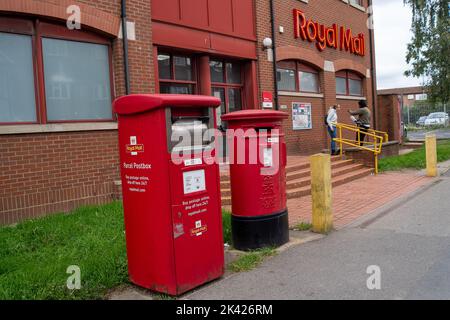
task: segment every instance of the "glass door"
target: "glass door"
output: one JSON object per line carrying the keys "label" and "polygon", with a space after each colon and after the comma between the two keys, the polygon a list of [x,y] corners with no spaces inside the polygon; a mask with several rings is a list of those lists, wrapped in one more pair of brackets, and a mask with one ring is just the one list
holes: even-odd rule
{"label": "glass door", "polygon": [[[221,99],[222,103],[220,107],[217,108],[217,124],[220,130],[225,133],[228,126],[220,120],[220,116],[230,112],[242,110],[242,94],[243,86],[241,64],[237,62],[233,62],[217,59],[210,59],[210,68],[212,87],[212,95]],[[227,154],[227,145],[225,136],[222,136],[222,142],[218,144],[222,147],[219,151],[219,156],[225,158]]]}

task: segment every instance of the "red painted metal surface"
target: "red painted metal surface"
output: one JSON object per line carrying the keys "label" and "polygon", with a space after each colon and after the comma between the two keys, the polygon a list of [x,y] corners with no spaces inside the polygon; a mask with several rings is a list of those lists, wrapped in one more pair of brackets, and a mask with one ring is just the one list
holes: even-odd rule
{"label": "red painted metal surface", "polygon": [[152,19],[156,21],[164,22],[194,29],[217,33],[249,40],[256,41],[256,29],[254,23],[255,19],[254,4],[252,0],[198,0],[194,1],[190,0],[152,0]]}
{"label": "red painted metal surface", "polygon": [[[267,110],[245,110],[222,115],[222,121],[228,121],[228,128],[233,130],[244,129],[244,135],[228,135],[228,142],[231,149],[230,154],[230,177],[232,197],[232,211],[234,216],[245,217],[254,217],[274,214],[286,210],[285,168],[286,164],[286,147],[284,135],[282,131],[282,120],[287,118],[288,114],[283,112]],[[264,154],[268,148],[272,149],[271,167],[264,163]],[[245,145],[245,163],[239,164],[239,149],[241,145]],[[250,163],[252,146],[256,146],[257,159],[256,163]],[[278,129],[278,135],[272,130]],[[235,140],[231,146],[231,139]]]}
{"label": "red painted metal surface", "polygon": [[154,21],[152,24],[152,41],[156,45],[203,52],[207,52],[215,54],[231,56],[238,58],[257,59],[255,41],[216,34],[205,31],[192,29],[174,25]]}
{"label": "red painted metal surface", "polygon": [[[132,282],[145,288],[173,295],[178,295],[222,275],[224,270],[224,259],[219,178],[219,169],[217,163],[207,164],[214,154],[206,159],[202,157],[201,150],[193,153],[188,161],[176,164],[169,150],[167,135],[167,124],[171,125],[173,117],[201,114],[208,108],[214,108],[220,105],[220,100],[212,97],[180,95],[132,95],[119,98],[114,103],[114,109],[118,114],[120,159],[129,275]],[[195,172],[204,174],[204,187],[187,192],[186,177],[192,176]]]}

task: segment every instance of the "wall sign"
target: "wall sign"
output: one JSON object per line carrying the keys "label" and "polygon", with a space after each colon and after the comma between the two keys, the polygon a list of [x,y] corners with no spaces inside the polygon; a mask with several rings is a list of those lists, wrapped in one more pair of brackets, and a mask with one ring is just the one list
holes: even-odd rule
{"label": "wall sign", "polygon": [[273,96],[272,92],[266,91],[265,90],[262,94],[263,98],[263,108],[272,109],[273,107]]}
{"label": "wall sign", "polygon": [[293,102],[292,105],[292,112],[293,130],[299,130],[312,129],[311,103],[307,103]]}
{"label": "wall sign", "polygon": [[314,21],[311,19],[307,19],[303,11],[294,8],[294,28],[295,38],[301,38],[310,42],[315,42],[318,50],[323,51],[327,47],[349,52],[356,55],[363,56],[365,55],[365,41],[364,34],[360,33],[356,35],[352,35],[352,30],[342,26],[338,27],[337,23],[327,27],[324,25]]}

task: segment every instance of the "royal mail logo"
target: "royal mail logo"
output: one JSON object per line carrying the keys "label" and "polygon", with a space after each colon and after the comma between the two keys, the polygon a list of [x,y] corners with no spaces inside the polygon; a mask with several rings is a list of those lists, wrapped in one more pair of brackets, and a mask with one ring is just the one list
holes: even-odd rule
{"label": "royal mail logo", "polygon": [[131,153],[131,155],[138,155],[138,153],[143,153],[144,151],[144,145],[142,144],[138,144],[137,141],[137,137],[135,136],[131,136],[130,139],[130,144],[127,144],[126,147],[126,151],[127,153]]}
{"label": "royal mail logo", "polygon": [[203,234],[203,233],[207,231],[207,226],[202,224],[201,220],[197,220],[199,221],[195,221],[195,228],[191,229],[191,236],[199,236]]}
{"label": "royal mail logo", "polygon": [[130,153],[135,153],[144,152],[144,145],[142,144],[138,144],[140,145],[127,145],[126,148],[127,152]]}
{"label": "royal mail logo", "polygon": [[363,32],[356,35],[352,34],[352,30],[342,26],[338,27],[338,25],[334,24],[328,27],[312,20],[313,19],[307,19],[304,12],[294,8],[294,37],[311,42],[315,42],[318,50],[323,51],[327,47],[349,52],[356,55],[365,56],[365,40]]}

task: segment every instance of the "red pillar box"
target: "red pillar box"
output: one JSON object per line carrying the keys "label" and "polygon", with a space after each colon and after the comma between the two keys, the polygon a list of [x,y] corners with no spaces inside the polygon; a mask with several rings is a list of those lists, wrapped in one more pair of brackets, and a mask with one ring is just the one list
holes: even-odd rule
{"label": "red pillar box", "polygon": [[232,199],[232,227],[233,247],[242,250],[248,250],[271,246],[279,246],[289,241],[288,224],[288,217],[286,201],[286,178],[285,174],[286,158],[286,146],[281,121],[289,116],[284,112],[264,110],[244,110],[223,115],[222,120],[228,122],[228,126],[227,141],[230,152],[229,156],[230,162],[230,176]]}
{"label": "red pillar box", "polygon": [[[132,282],[142,287],[172,295],[179,295],[197,286],[221,276],[224,271],[224,258],[221,211],[219,168],[215,160],[214,135],[205,139],[193,137],[198,133],[203,134],[208,129],[214,129],[216,125],[215,108],[220,105],[220,100],[212,97],[180,95],[132,95],[119,98],[113,104],[118,116],[120,158],[129,277]],[[192,138],[187,140],[180,139],[184,134]]]}

